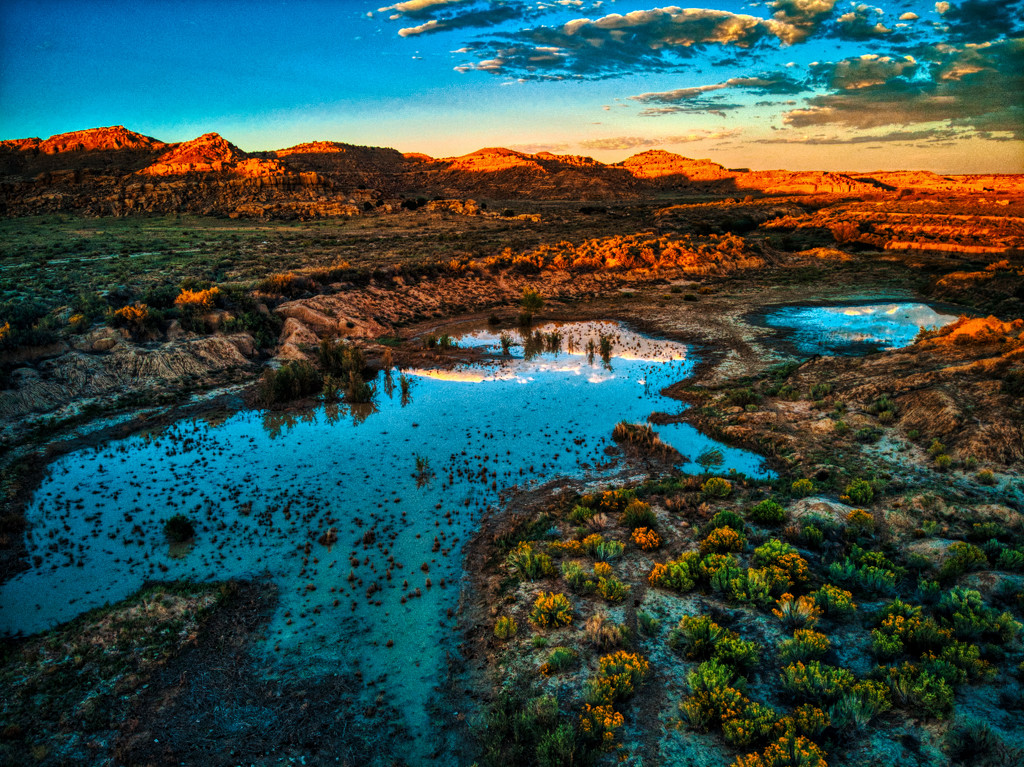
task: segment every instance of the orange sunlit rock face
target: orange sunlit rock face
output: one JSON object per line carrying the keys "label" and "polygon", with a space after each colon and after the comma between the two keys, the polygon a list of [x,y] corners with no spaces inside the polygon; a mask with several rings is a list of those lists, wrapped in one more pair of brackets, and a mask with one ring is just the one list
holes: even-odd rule
{"label": "orange sunlit rock face", "polygon": [[[214,132],[173,145],[116,126],[59,134],[48,139],[28,138],[0,142],[0,172],[11,182],[0,191],[0,198],[13,215],[77,210],[92,215],[122,215],[137,209],[165,212],[187,209],[233,216],[265,218],[315,218],[358,215],[366,209],[393,212],[411,198],[458,199],[610,201],[639,199],[661,193],[729,195],[844,195],[883,199],[904,194],[1024,194],[1024,183],[1019,175],[942,176],[928,172],[906,171],[871,174],[811,171],[729,169],[708,159],[693,159],[661,150],[645,151],[616,164],[604,164],[589,157],[541,152],[534,154],[499,147],[485,148],[459,157],[437,158],[385,148],[359,146],[330,141],[313,141],[274,151],[245,152]],[[876,246],[914,251],[916,239],[895,235]],[[967,243],[970,252],[985,253],[985,243]],[[202,177],[202,187],[174,187],[170,184],[190,184]]]}

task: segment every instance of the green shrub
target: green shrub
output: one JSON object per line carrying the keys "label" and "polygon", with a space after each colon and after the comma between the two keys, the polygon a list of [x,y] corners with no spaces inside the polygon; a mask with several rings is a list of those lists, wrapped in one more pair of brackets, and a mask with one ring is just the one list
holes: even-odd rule
{"label": "green shrub", "polygon": [[620,557],[623,553],[626,545],[619,541],[605,539],[601,534],[593,534],[586,537],[582,542],[584,548],[591,557],[597,561],[608,561]]}
{"label": "green shrub", "polygon": [[734,601],[744,604],[750,604],[760,607],[766,607],[774,601],[774,592],[780,593],[788,587],[788,578],[786,584],[777,584],[773,573],[765,569],[748,568],[747,570],[729,581],[729,597]]}
{"label": "green shrub", "polygon": [[193,539],[195,535],[195,530],[193,522],[184,514],[178,513],[167,519],[164,524],[164,532],[167,538],[173,543],[182,543]]}
{"label": "green shrub", "polygon": [[811,628],[817,624],[821,611],[810,597],[802,596],[794,598],[793,595],[786,593],[777,602],[777,607],[771,612],[788,628],[798,628],[802,627]]}
{"label": "green shrub", "polygon": [[844,668],[831,666],[817,661],[811,661],[805,664],[801,662],[790,663],[781,670],[780,678],[783,690],[795,699],[805,702],[820,704],[827,704],[835,702],[845,693],[853,689],[856,680],[852,672]]}
{"label": "green shrub", "polygon": [[603,577],[599,579],[597,589],[598,593],[606,600],[612,602],[618,602],[623,600],[631,588],[615,577],[613,576],[606,578]]}
{"label": "green shrub", "polygon": [[507,616],[500,616],[495,623],[494,632],[495,637],[501,640],[506,640],[516,635],[518,631],[518,626],[514,618]]}
{"label": "green shrub", "polygon": [[554,569],[551,558],[546,554],[535,551],[531,544],[526,542],[521,542],[506,556],[506,567],[521,580],[533,581],[550,576],[554,573]]}
{"label": "green shrub", "polygon": [[599,668],[597,674],[589,680],[584,687],[584,699],[593,704],[608,704],[627,699],[633,695],[649,671],[649,662],[638,654],[620,650],[609,655],[602,656],[599,660]]}
{"label": "green shrub", "polygon": [[944,624],[950,627],[957,639],[968,640],[983,639],[992,643],[1007,644],[1016,639],[1022,627],[1008,612],[1000,613],[993,608],[986,606],[983,599],[978,591],[955,586],[942,598],[936,608],[936,613]]}
{"label": "green shrub", "polygon": [[655,636],[660,632],[661,621],[652,615],[644,611],[638,611],[637,616],[638,627],[641,632],[648,636]]}
{"label": "green shrub", "polygon": [[713,655],[717,644],[732,632],[720,626],[707,616],[694,616],[684,615],[680,620],[677,625],[669,634],[668,643],[671,648],[682,653],[688,660],[707,660]]}
{"label": "green shrub", "polygon": [[650,505],[646,502],[634,499],[625,508],[622,514],[621,522],[627,528],[632,529],[643,527],[654,529],[657,524],[657,519],[655,514]]}
{"label": "green shrub", "polygon": [[938,439],[934,438],[927,449],[928,454],[933,457],[937,456],[944,453],[947,447]]}
{"label": "green shrub", "polygon": [[819,632],[809,629],[796,629],[791,639],[785,640],[778,645],[779,653],[783,663],[799,661],[819,660],[827,654],[831,647],[831,643],[827,636]]}
{"label": "green shrub", "polygon": [[884,684],[870,680],[864,680],[854,684],[850,690],[842,694],[830,709],[830,717],[833,727],[840,730],[844,729],[863,730],[877,716],[891,708],[888,689]]}
{"label": "green shrub", "polygon": [[267,369],[262,376],[259,387],[259,398],[265,404],[278,404],[321,392],[323,387],[323,380],[321,374],[309,363],[302,359],[285,363],[276,369]]}
{"label": "green shrub", "polygon": [[765,499],[754,506],[748,511],[748,516],[755,521],[764,524],[775,525],[784,521],[786,514],[785,509],[775,501],[770,499]]}
{"label": "green shrub", "polygon": [[775,710],[768,706],[747,700],[746,705],[742,706],[738,714],[722,720],[722,729],[723,739],[730,745],[736,748],[746,748],[766,738],[772,730],[778,719]]}
{"label": "green shrub", "polygon": [[791,486],[791,490],[792,494],[798,497],[807,497],[811,495],[815,492],[815,486],[813,480],[806,478],[801,478],[794,481]]}
{"label": "green shrub", "polygon": [[715,514],[703,529],[706,533],[718,528],[731,528],[742,535],[745,530],[745,526],[741,518],[734,512],[728,510],[724,510]]}
{"label": "green shrub", "polygon": [[846,486],[845,493],[854,503],[861,505],[869,504],[873,500],[874,494],[874,490],[870,483],[863,479],[855,479]]}
{"label": "green shrub", "polygon": [[647,578],[650,585],[680,592],[692,591],[696,586],[700,578],[700,554],[696,552],[689,552],[682,555],[676,560],[663,564],[656,564]]}
{"label": "green shrub", "polygon": [[701,488],[703,496],[711,498],[724,498],[729,496],[732,491],[732,485],[729,481],[719,477],[711,477],[703,483]]}
{"label": "green shrub", "polygon": [[561,564],[561,574],[569,586],[574,592],[584,594],[592,592],[596,587],[596,583],[579,562],[573,561],[566,561]]}
{"label": "green shrub", "polygon": [[569,520],[576,525],[583,525],[593,517],[597,512],[593,509],[586,506],[576,505],[569,514]]}
{"label": "green shrub", "polygon": [[555,647],[549,654],[546,661],[542,665],[540,669],[541,673],[547,675],[559,673],[570,668],[575,665],[579,657],[579,653],[574,649],[567,647]]}
{"label": "green shrub", "polygon": [[1015,572],[1020,572],[1024,571],[1024,551],[1007,548],[1000,552],[996,565],[997,569]]}
{"label": "green shrub", "polygon": [[950,545],[946,552],[946,556],[939,571],[939,580],[948,582],[955,579],[969,571],[983,569],[988,565],[988,559],[982,550],[976,546],[963,542],[957,542]]}
{"label": "green shrub", "polygon": [[[536,753],[538,767],[561,767],[582,762],[581,748],[576,731],[571,724],[563,722],[553,729],[543,733],[537,742]],[[505,764],[514,764],[517,762],[505,762]]]}
{"label": "green shrub", "polygon": [[976,479],[980,484],[990,486],[994,485],[996,481],[995,475],[993,471],[989,469],[983,469],[976,474]]}
{"label": "green shrub", "polygon": [[934,463],[936,470],[943,472],[948,471],[952,465],[952,458],[946,454],[940,454],[934,458]]}
{"label": "green shrub", "polygon": [[732,667],[741,675],[753,669],[758,665],[760,658],[760,647],[756,642],[742,639],[734,632],[729,632],[726,636],[720,639],[715,647],[713,657],[719,661]]}
{"label": "green shrub", "polygon": [[829,584],[825,584],[811,595],[817,606],[821,608],[825,616],[837,620],[843,620],[852,616],[858,607],[852,597],[852,593],[848,591]]}
{"label": "green shrub", "polygon": [[946,681],[910,663],[905,663],[901,666],[888,668],[886,678],[894,704],[908,708],[917,713],[942,719],[953,709],[953,689]]}

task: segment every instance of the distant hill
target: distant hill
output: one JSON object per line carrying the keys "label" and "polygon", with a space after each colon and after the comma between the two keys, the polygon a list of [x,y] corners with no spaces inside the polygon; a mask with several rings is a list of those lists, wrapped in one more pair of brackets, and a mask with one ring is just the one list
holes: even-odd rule
{"label": "distant hill", "polygon": [[317,141],[277,150],[247,153],[214,132],[186,142],[169,143],[117,126],[62,133],[47,139],[31,138],[0,141],[0,213],[9,217],[67,210],[92,215],[125,215],[137,212],[177,212],[277,218],[310,218],[359,214],[371,209],[394,210],[411,200],[473,197],[488,200],[551,200],[606,201],[636,199],[656,194],[785,195],[821,194],[868,195],[926,189],[945,192],[1010,192],[1022,189],[1021,176],[945,176],[924,172],[852,173],[730,170],[708,159],[693,159],[662,150],[649,150],[612,165],[588,157],[544,152],[532,154],[501,148],[485,148],[460,157],[438,158],[386,148]]}

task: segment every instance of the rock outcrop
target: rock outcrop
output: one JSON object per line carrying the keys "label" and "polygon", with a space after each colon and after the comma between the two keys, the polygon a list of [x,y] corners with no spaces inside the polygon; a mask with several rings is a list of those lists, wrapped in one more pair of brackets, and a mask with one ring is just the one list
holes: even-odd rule
{"label": "rock outcrop", "polygon": [[174,145],[116,126],[62,134],[45,139],[27,138],[0,142],[0,214],[25,215],[62,211],[98,215],[125,215],[137,212],[186,212],[248,217],[305,218],[351,216],[370,211],[385,213],[400,211],[410,199],[566,200],[583,201],[626,200],[662,193],[729,195],[855,195],[875,197],[929,189],[937,193],[1024,193],[1021,176],[941,176],[925,172],[850,174],[830,172],[751,171],[726,168],[708,159],[693,159],[661,150],[646,151],[615,164],[605,164],[588,157],[541,152],[533,154],[502,148],[485,148],[463,156],[437,159],[421,154],[320,140],[273,151],[245,152],[214,132]]}

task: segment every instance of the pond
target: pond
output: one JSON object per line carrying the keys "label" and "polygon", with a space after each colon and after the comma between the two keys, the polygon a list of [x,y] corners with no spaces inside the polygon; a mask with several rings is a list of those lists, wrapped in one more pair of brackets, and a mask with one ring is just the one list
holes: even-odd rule
{"label": "pond", "polygon": [[[541,325],[526,339],[513,332],[505,357],[498,332],[479,330],[464,333],[456,343],[494,352],[486,361],[443,370],[407,370],[377,377],[372,406],[324,405],[291,414],[247,411],[216,420],[193,420],[64,456],[53,463],[27,509],[29,567],[0,589],[0,632],[37,632],[131,593],[149,579],[271,577],[279,589],[279,603],[256,655],[269,674],[309,674],[358,669],[367,681],[368,695],[384,690],[414,733],[429,732],[427,707],[443,675],[454,629],[464,543],[471,537],[483,512],[497,505],[501,489],[545,481],[561,474],[598,482],[614,468],[605,452],[616,421],[642,421],[655,411],[678,413],[683,405],[660,394],[661,388],[689,376],[696,361],[686,345],[647,338],[610,321]],[[712,442],[684,423],[655,429],[685,456],[693,459],[708,445],[722,448],[725,466],[752,476],[769,476],[759,456]],[[167,544],[163,522],[178,512],[196,521],[195,543],[182,549]],[[423,762],[430,744],[415,739],[409,755]]]}
{"label": "pond", "polygon": [[924,303],[894,302],[890,303],[864,303],[826,306],[786,306],[770,309],[755,320],[762,324],[787,331],[781,338],[784,343],[793,347],[800,355],[858,355],[886,349],[900,348],[911,344],[920,329],[941,327],[956,320],[956,315],[943,313]]}

